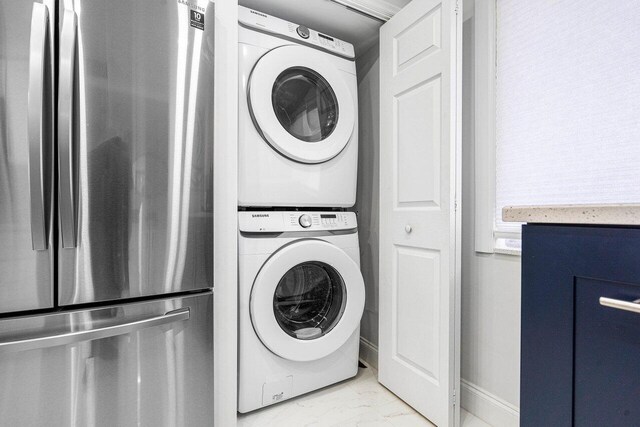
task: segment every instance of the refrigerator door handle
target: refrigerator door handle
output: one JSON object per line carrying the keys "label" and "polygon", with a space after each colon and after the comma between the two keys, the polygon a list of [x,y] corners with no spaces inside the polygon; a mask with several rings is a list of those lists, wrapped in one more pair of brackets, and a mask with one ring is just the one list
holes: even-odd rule
{"label": "refrigerator door handle", "polygon": [[59,193],[61,238],[63,248],[76,248],[76,211],[75,200],[76,186],[74,174],[74,89],[77,23],[77,16],[73,10],[65,10],[63,20],[60,42],[59,75],[58,128]]}
{"label": "refrigerator door handle", "polygon": [[0,354],[19,352],[65,345],[128,334],[134,331],[181,321],[189,320],[190,316],[190,308],[186,308],[168,312],[163,315],[147,318],[127,323],[89,330],[69,332],[57,335],[48,336],[5,342],[0,342]]}
{"label": "refrigerator door handle", "polygon": [[48,40],[49,13],[47,8],[44,4],[34,3],[32,11],[30,43],[28,102],[28,109],[27,120],[28,124],[29,160],[29,179],[32,250],[47,250],[48,245],[47,230],[47,220],[45,196],[46,187],[45,164],[47,160],[47,152],[51,143],[51,134],[52,130],[51,113],[48,108],[51,94],[50,81],[50,74]]}

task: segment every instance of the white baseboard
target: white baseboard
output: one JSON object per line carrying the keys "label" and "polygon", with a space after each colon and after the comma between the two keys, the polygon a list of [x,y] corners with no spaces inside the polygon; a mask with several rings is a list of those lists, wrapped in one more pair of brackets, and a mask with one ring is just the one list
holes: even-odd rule
{"label": "white baseboard", "polygon": [[511,404],[475,385],[462,379],[461,382],[461,406],[470,413],[494,427],[519,427],[519,409]]}
{"label": "white baseboard", "polygon": [[374,344],[362,337],[360,337],[359,356],[361,360],[371,367],[377,370],[378,368],[378,347]]}

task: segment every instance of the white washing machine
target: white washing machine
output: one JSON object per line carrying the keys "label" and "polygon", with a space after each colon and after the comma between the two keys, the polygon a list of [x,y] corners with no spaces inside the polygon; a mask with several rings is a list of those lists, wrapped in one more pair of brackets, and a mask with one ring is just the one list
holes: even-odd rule
{"label": "white washing machine", "polygon": [[357,109],[357,83],[354,48],[351,44],[286,21],[243,7],[239,7],[239,59],[240,63],[239,92],[239,206],[272,207],[349,207],[354,205],[356,196],[358,142]]}
{"label": "white washing machine", "polygon": [[358,366],[359,327],[365,300],[364,282],[359,267],[359,251],[356,218],[353,212],[316,212],[248,211],[239,213],[239,340],[238,411],[244,413],[312,391],[356,375]]}

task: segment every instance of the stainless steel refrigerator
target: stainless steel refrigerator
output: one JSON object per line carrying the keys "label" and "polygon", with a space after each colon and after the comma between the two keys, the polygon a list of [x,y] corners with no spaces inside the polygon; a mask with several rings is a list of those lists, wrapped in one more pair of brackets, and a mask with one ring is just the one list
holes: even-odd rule
{"label": "stainless steel refrigerator", "polygon": [[213,131],[214,7],[210,0],[0,0],[0,425],[96,426],[210,426],[213,421],[213,218]]}

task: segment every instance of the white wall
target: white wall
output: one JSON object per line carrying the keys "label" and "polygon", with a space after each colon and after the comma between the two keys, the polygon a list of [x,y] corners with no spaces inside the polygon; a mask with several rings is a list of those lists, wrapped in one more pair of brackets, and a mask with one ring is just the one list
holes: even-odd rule
{"label": "white wall", "polygon": [[474,18],[470,17],[463,24],[463,118],[462,141],[463,145],[462,246],[462,330],[461,371],[463,380],[462,395],[462,406],[494,426],[518,425],[517,409],[519,404],[520,292],[520,257],[507,255],[476,253],[474,243],[474,116],[473,112],[474,98],[473,66],[474,48]]}
{"label": "white wall", "polygon": [[366,353],[373,346],[377,346],[378,340],[378,218],[379,206],[379,60],[378,43],[357,60],[359,108],[359,155],[357,200],[355,209],[358,214],[361,264],[366,290],[365,310],[361,324],[361,340],[364,344],[362,358],[377,367],[377,356]]}
{"label": "white wall", "polygon": [[[491,255],[476,253],[474,247],[474,153],[473,42],[474,20],[471,7],[467,9],[463,31],[463,137],[462,262],[462,318],[461,369],[462,383],[461,398],[463,407],[496,427],[518,425],[520,334],[520,257],[505,255]],[[357,202],[355,208],[359,215],[361,265],[367,292],[365,311],[361,324],[361,357],[375,363],[375,351],[378,341],[378,196],[379,180],[378,172],[379,72],[377,46],[358,59],[360,140]]]}

